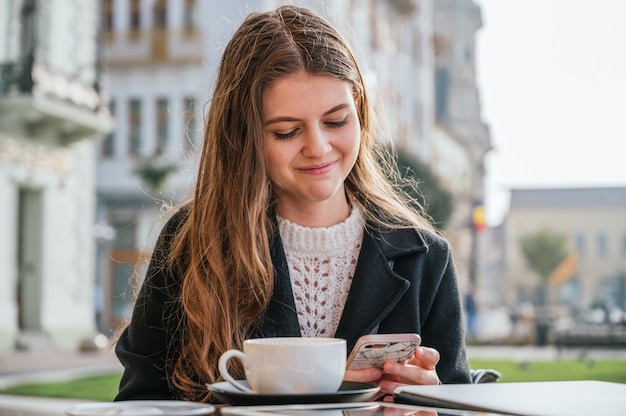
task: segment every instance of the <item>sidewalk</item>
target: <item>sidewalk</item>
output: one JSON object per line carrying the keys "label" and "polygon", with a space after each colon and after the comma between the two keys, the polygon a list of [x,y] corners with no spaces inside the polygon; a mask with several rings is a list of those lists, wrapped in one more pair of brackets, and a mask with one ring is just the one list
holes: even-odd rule
{"label": "sidewalk", "polygon": [[122,371],[122,367],[111,349],[107,349],[90,352],[84,352],[52,349],[52,350],[21,351],[9,352],[0,352],[0,389],[14,385],[35,382],[60,381],[87,376],[112,373]]}
{"label": "sidewalk", "polygon": [[[122,367],[112,350],[108,349],[91,352],[85,352],[49,349],[45,350],[5,352],[0,352],[0,389],[20,384],[70,380],[71,379],[102,374],[108,374],[122,371]],[[4,395],[0,395],[0,416],[64,416],[67,408],[86,400],[46,398]]]}

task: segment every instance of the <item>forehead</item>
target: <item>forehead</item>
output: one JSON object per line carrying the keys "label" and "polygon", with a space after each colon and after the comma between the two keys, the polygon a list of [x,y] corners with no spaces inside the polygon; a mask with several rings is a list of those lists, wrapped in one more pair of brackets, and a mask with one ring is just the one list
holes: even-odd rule
{"label": "forehead", "polygon": [[354,106],[353,90],[350,83],[325,74],[311,74],[304,72],[297,72],[280,78],[269,86],[263,95],[263,113],[265,119],[277,116],[291,115],[291,113],[325,111],[340,104],[348,104]]}

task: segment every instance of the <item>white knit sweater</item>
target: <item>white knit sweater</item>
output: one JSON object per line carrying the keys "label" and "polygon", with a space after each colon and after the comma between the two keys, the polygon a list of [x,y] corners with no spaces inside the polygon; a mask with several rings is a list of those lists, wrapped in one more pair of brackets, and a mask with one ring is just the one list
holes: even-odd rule
{"label": "white knit sweater", "polygon": [[365,223],[363,214],[359,207],[355,204],[349,217],[341,223],[329,227],[311,228],[298,225],[278,216],[278,225],[287,260],[301,333],[302,337],[333,337],[338,326],[355,270],[361,247]]}

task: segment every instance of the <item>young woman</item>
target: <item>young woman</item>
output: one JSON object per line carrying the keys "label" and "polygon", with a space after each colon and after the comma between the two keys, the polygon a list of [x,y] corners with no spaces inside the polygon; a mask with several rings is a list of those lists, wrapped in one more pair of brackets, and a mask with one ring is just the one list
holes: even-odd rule
{"label": "young woman", "polygon": [[[470,383],[470,376],[465,351],[461,303],[449,244],[432,230],[427,219],[409,206],[405,195],[398,194],[388,178],[393,169],[376,143],[372,112],[359,67],[345,39],[326,19],[308,9],[285,6],[270,12],[250,14],[236,31],[224,51],[206,121],[202,152],[193,198],[174,212],[160,235],[129,324],[118,340],[116,352],[125,369],[117,399],[155,399],[212,400],[204,384],[219,381],[217,363],[224,350],[241,347],[246,338],[289,336],[346,338],[349,351],[361,334],[411,332],[420,333],[424,343],[407,364],[386,363],[384,376],[376,369],[347,371],[346,380],[378,383],[387,395],[400,384]],[[240,368],[231,370],[244,378]]]}

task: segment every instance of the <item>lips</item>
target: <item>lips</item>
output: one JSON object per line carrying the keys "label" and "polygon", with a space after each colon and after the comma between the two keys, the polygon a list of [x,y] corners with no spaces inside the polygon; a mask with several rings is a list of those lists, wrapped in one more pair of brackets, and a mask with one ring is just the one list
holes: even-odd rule
{"label": "lips", "polygon": [[327,173],[331,171],[336,164],[336,162],[331,162],[327,163],[304,168],[299,168],[298,170],[305,174],[312,175],[322,175]]}

